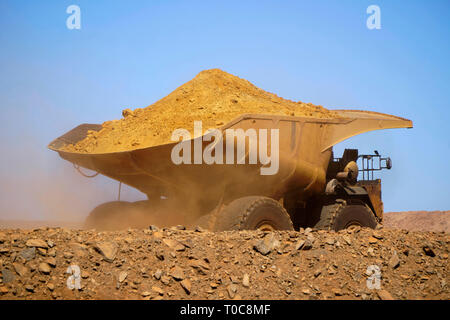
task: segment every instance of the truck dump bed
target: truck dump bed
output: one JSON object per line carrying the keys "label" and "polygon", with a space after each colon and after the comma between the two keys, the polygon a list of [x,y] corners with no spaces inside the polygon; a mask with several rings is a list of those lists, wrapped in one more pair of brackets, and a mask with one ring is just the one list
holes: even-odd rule
{"label": "truck dump bed", "polygon": [[[86,137],[88,130],[100,130],[102,125],[92,124],[82,124],[50,143],[49,148],[59,153],[62,158],[79,166],[92,170],[133,187],[148,195],[169,195],[174,194],[200,198],[209,201],[216,202],[220,199],[234,198],[249,195],[262,195],[278,198],[287,190],[297,189],[306,193],[320,192],[324,189],[327,166],[330,159],[332,146],[355,135],[374,130],[394,128],[412,128],[412,122],[406,119],[376,112],[349,110],[332,110],[337,112],[340,118],[334,119],[321,119],[306,117],[281,116],[254,114],[244,114],[219,128],[222,132],[227,129],[270,129],[279,129],[279,171],[273,175],[261,175],[260,169],[262,164],[249,164],[247,158],[244,164],[174,164],[171,159],[171,152],[176,143],[162,145],[126,151],[100,154],[92,154],[69,152],[61,150],[67,144],[74,144]],[[212,142],[202,141],[203,149]],[[201,136],[191,140],[192,146],[197,139],[203,140]]]}

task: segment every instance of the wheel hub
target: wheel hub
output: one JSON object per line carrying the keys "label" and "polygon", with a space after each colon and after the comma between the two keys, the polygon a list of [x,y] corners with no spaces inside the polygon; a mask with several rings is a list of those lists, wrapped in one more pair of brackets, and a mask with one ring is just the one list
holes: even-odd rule
{"label": "wheel hub", "polygon": [[259,226],[258,226],[257,230],[266,231],[274,231],[275,229],[272,225],[265,223],[264,223]]}

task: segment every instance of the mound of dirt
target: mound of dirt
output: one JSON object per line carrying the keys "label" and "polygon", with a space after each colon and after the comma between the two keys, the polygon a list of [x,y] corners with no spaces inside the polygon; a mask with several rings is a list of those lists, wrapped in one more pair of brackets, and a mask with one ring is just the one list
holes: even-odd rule
{"label": "mound of dirt", "polygon": [[[167,229],[156,228],[110,232],[83,231],[58,228],[45,228],[30,230],[9,229],[0,231],[0,299],[249,299],[450,299],[448,260],[450,235],[443,233],[396,231],[387,229],[375,230],[357,228],[336,232],[306,230],[268,233],[253,231],[211,233],[198,228],[194,230],[184,230],[180,226]],[[376,285],[379,278],[380,288],[371,287]]]}
{"label": "mound of dirt", "polygon": [[426,231],[443,232],[450,233],[450,211],[409,211],[407,212],[394,212],[384,213],[384,224],[387,228],[411,230],[412,231]]}
{"label": "mound of dirt", "polygon": [[281,98],[258,88],[246,80],[217,69],[201,71],[196,77],[184,84],[162,99],[147,107],[133,110],[127,109],[123,111],[123,119],[104,122],[100,131],[91,131],[86,138],[74,145],[67,145],[62,149],[66,151],[85,153],[102,153],[122,151],[170,143],[172,133],[175,129],[182,128],[189,130],[193,134],[193,121],[202,121],[204,129],[219,127],[242,114],[248,113],[259,114],[272,114],[292,116],[304,116],[320,118],[338,117],[335,113],[324,108],[310,103],[295,102]]}

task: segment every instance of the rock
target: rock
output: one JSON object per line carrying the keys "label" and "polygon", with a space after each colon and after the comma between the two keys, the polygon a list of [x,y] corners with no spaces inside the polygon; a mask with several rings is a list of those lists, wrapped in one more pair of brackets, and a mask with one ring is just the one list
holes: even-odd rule
{"label": "rock", "polygon": [[266,255],[279,246],[279,242],[275,237],[274,233],[269,233],[271,234],[267,234],[264,238],[260,240],[254,245],[254,249],[263,255]]}
{"label": "rock", "polygon": [[18,255],[23,258],[27,261],[33,260],[35,258],[36,254],[36,248],[34,247],[30,248],[27,248],[20,251]]}
{"label": "rock", "polygon": [[8,287],[1,286],[0,289],[0,294],[2,295],[5,294],[6,294],[10,291],[6,288]]}
{"label": "rock", "polygon": [[26,246],[29,247],[45,248],[46,249],[48,248],[48,244],[44,240],[38,239],[30,239],[26,241]]}
{"label": "rock", "polygon": [[160,280],[163,273],[162,270],[159,269],[152,275],[156,278],[154,279]]}
{"label": "rock", "polygon": [[186,239],[182,241],[179,242],[187,248],[193,248],[194,246],[194,244],[191,239]]}
{"label": "rock", "polygon": [[298,240],[295,246],[295,250],[310,250],[312,247],[312,243],[311,241],[307,239],[308,240]]}
{"label": "rock", "polygon": [[164,295],[164,290],[157,286],[152,286],[152,290],[158,294],[160,295]]}
{"label": "rock", "polygon": [[311,233],[310,232],[307,236],[307,240],[309,240],[312,244],[315,240],[315,238],[313,234]]}
{"label": "rock", "polygon": [[195,232],[201,233],[206,231],[205,230],[205,229],[200,226],[196,226],[195,228]]}
{"label": "rock", "polygon": [[379,241],[377,239],[372,236],[370,237],[369,238],[369,244],[375,244]]}
{"label": "rock", "polygon": [[426,245],[424,247],[423,245],[423,250],[426,255],[431,257],[435,257],[435,253],[434,252],[431,248],[430,246]]}
{"label": "rock", "polygon": [[193,260],[189,262],[190,266],[197,270],[200,274],[206,275],[210,268],[210,266],[204,260],[200,260],[194,259]]}
{"label": "rock", "polygon": [[181,243],[178,241],[171,239],[163,239],[163,242],[169,247],[177,251],[183,251],[185,250],[185,246]]}
{"label": "rock", "polygon": [[130,109],[129,108],[122,110],[122,114],[124,118],[131,116],[134,116],[134,112]]}
{"label": "rock", "polygon": [[250,284],[249,283],[249,276],[246,272],[246,274],[244,274],[242,282],[242,285],[247,288],[248,288]]}
{"label": "rock", "polygon": [[154,231],[153,233],[153,237],[156,239],[160,239],[164,238],[164,233],[161,231]]}
{"label": "rock", "polygon": [[372,236],[377,239],[383,239],[383,237],[380,231],[378,230],[374,231],[373,230]]}
{"label": "rock", "polygon": [[72,254],[74,253],[68,252],[64,252],[63,255],[65,259],[72,259],[74,255]]}
{"label": "rock", "polygon": [[159,260],[163,261],[165,259],[164,254],[164,250],[160,249],[159,249],[155,251],[155,255]]}
{"label": "rock", "polygon": [[349,245],[353,245],[352,244],[351,238],[347,235],[344,235],[343,238],[345,242]]}
{"label": "rock", "polygon": [[8,269],[4,269],[0,272],[2,272],[2,280],[4,284],[9,283],[13,281],[14,281],[15,277],[13,273]]}
{"label": "rock", "polygon": [[22,277],[28,274],[28,268],[25,266],[19,263],[15,262],[14,264],[13,262],[13,266],[17,274]]}
{"label": "rock", "polygon": [[162,277],[161,275],[161,282],[166,285],[167,285],[171,282],[170,281],[171,278],[167,276],[163,275]]}
{"label": "rock", "polygon": [[119,283],[121,283],[127,278],[128,274],[127,272],[123,271],[119,273],[119,275],[118,279]]}
{"label": "rock", "polygon": [[54,243],[53,241],[49,240],[47,240],[47,244],[49,248],[53,248],[55,244]]}
{"label": "rock", "polygon": [[231,282],[236,284],[240,283],[240,282],[237,276],[231,275],[230,278]]}
{"label": "rock", "polygon": [[182,268],[178,266],[176,266],[171,270],[170,274],[175,280],[179,281],[184,279],[184,272]]}
{"label": "rock", "polygon": [[104,257],[105,261],[109,262],[113,262],[116,256],[118,249],[118,245],[114,242],[108,241],[104,241],[102,242],[97,242],[95,245],[95,249]]}
{"label": "rock", "polygon": [[33,285],[26,285],[25,287],[26,291],[33,293],[34,293],[35,289]]}
{"label": "rock", "polygon": [[49,283],[48,282],[47,287],[50,291],[54,291],[55,287],[53,283]]}
{"label": "rock", "polygon": [[237,287],[235,284],[231,284],[227,286],[227,291],[230,298],[231,299],[233,299],[234,298],[238,288]]}
{"label": "rock", "polygon": [[383,300],[394,300],[394,299],[391,294],[387,291],[383,289],[379,290],[377,290],[377,294],[380,299]]}
{"label": "rock", "polygon": [[50,265],[50,266],[54,268],[55,266],[56,268],[56,259],[54,257],[50,257],[46,259],[45,262]]}
{"label": "rock", "polygon": [[159,231],[159,228],[158,227],[154,225],[150,225],[149,228],[151,231]]}
{"label": "rock", "polygon": [[49,264],[48,264],[44,262],[42,263],[40,263],[38,269],[41,273],[45,274],[49,274],[51,272],[51,268],[50,268]]}
{"label": "rock", "polygon": [[180,284],[185,291],[188,295],[191,293],[191,283],[189,279],[185,279],[181,281]]}
{"label": "rock", "polygon": [[69,246],[74,254],[77,256],[81,257],[85,257],[87,255],[87,251],[88,247],[85,245],[79,243],[73,242],[69,244]]}
{"label": "rock", "polygon": [[299,250],[300,249],[304,246],[305,242],[305,240],[298,240],[295,245],[294,248],[295,250]]}
{"label": "rock", "polygon": [[392,256],[389,261],[389,265],[392,269],[396,269],[400,264],[400,260],[398,256],[396,251],[394,251],[392,255]]}
{"label": "rock", "polygon": [[341,296],[343,295],[341,290],[336,288],[334,288],[333,290],[332,288],[332,293],[336,296]]}
{"label": "rock", "polygon": [[326,244],[330,245],[334,245],[335,243],[335,239],[331,238],[327,238],[325,241]]}
{"label": "rock", "polygon": [[145,291],[140,294],[144,297],[147,297],[151,295],[151,292]]}
{"label": "rock", "polygon": [[332,266],[330,265],[327,270],[328,274],[333,275],[337,273],[336,269]]}
{"label": "rock", "polygon": [[37,248],[37,251],[40,255],[45,256],[47,255],[47,249],[41,248]]}

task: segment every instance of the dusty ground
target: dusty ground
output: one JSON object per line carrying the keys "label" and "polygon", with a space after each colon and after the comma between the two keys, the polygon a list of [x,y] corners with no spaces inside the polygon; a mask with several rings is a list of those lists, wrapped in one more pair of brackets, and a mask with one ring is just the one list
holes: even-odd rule
{"label": "dusty ground", "polygon": [[450,233],[450,211],[410,211],[406,212],[394,212],[384,213],[384,225],[386,228],[399,229],[403,229],[413,231],[424,231],[445,232]]}
{"label": "dusty ground", "polygon": [[[385,228],[380,230],[358,229],[335,232],[303,230],[299,232],[279,232],[266,234],[259,231],[212,233],[202,230],[158,229],[151,229],[114,232],[97,232],[93,230],[73,230],[62,228],[43,228],[31,230],[5,229],[0,231],[0,299],[360,299],[450,299],[448,264],[450,237],[449,233],[417,232],[393,230]],[[366,284],[367,270],[370,265],[378,265],[381,271],[381,290],[369,289]],[[68,290],[66,283],[69,276],[66,271],[72,264],[81,268],[81,290]]]}
{"label": "dusty ground", "polygon": [[37,220],[4,220],[0,219],[0,233],[2,229],[31,229],[45,227],[58,227],[76,229],[83,229],[83,220],[77,221],[65,221],[63,220],[59,221]]}

